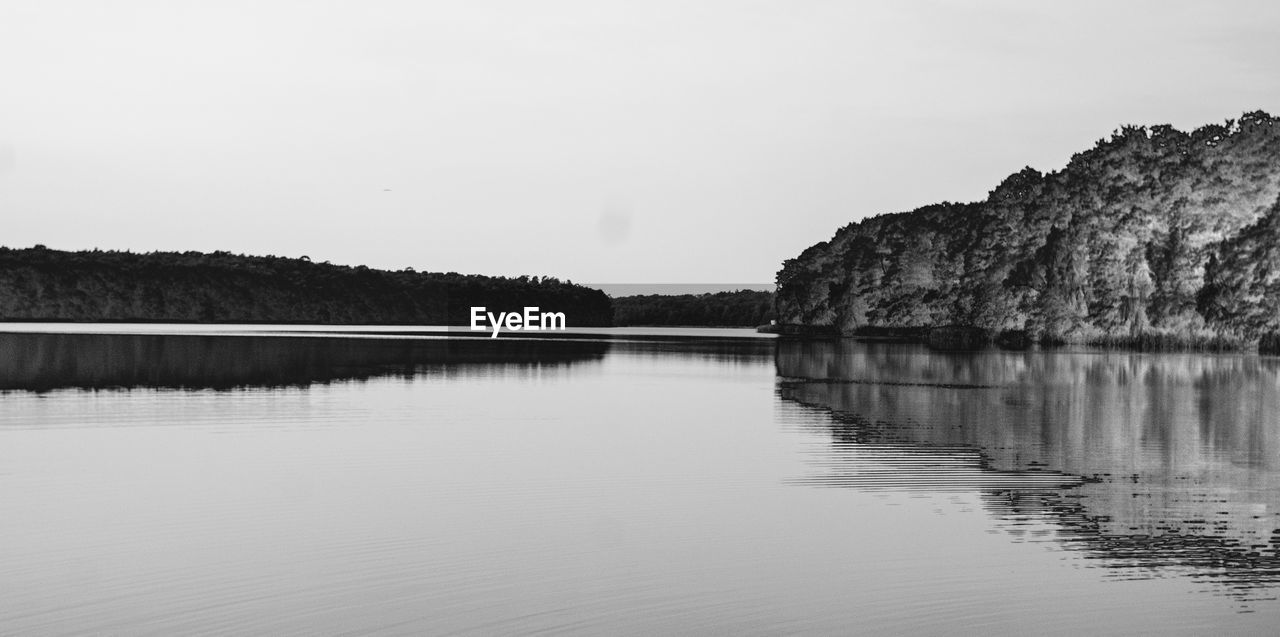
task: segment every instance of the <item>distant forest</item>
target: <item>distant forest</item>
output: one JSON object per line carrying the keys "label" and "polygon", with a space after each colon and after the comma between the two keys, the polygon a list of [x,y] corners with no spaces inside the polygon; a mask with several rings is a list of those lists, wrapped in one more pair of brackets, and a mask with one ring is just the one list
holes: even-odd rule
{"label": "distant forest", "polygon": [[184,252],[58,251],[39,246],[27,249],[0,248],[0,321],[115,321],[237,323],[290,323],[347,325],[469,325],[471,306],[483,306],[492,311],[518,311],[527,306],[565,313],[570,327],[629,326],[758,326],[773,318],[773,293],[748,290],[696,295],[647,295],[610,298],[601,291],[551,277],[524,276],[507,277],[383,270],[311,262],[308,258],[238,255],[227,252]]}
{"label": "distant forest", "polygon": [[665,295],[639,295],[613,298],[614,324],[621,326],[682,326],[753,327],[769,323],[775,316],[773,309],[773,292],[741,290],[740,291],[705,294]]}
{"label": "distant forest", "polygon": [[0,320],[137,321],[349,324],[468,325],[471,306],[484,306],[491,311],[518,311],[527,305],[565,313],[570,326],[611,326],[613,313],[610,299],[601,291],[551,277],[496,277],[451,273],[419,273],[410,269],[391,271],[310,262],[308,258],[236,255],[226,252],[179,252],[59,251],[39,246],[27,249],[0,248]]}

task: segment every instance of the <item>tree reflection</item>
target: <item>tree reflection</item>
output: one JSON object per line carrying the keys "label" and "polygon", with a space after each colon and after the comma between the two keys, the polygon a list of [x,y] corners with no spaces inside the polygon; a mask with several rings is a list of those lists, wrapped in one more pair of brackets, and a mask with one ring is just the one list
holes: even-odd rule
{"label": "tree reflection", "polygon": [[[1054,524],[1057,539],[1110,567],[1133,567],[1156,576],[1181,569],[1223,585],[1215,588],[1244,599],[1280,584],[1280,558],[1276,551],[1280,514],[1280,360],[1250,355],[1194,355],[1072,351],[962,354],[945,354],[907,345],[845,341],[779,342],[776,358],[780,398],[830,412],[824,423],[834,440],[821,474],[804,479],[810,483],[868,488],[867,483],[849,479],[893,458],[877,488],[903,488],[940,482],[983,492],[990,512],[1012,533],[1030,518]],[[1077,486],[1062,478],[1056,486],[1047,476],[1078,476]]]}
{"label": "tree reflection", "polygon": [[542,341],[530,339],[435,339],[257,336],[144,335],[116,334],[12,334],[0,334],[0,390],[45,391],[62,388],[102,389],[144,387],[204,389],[225,389],[249,386],[302,386],[317,383],[391,375],[411,376],[427,368],[464,369],[473,365],[533,367],[560,366],[602,359],[611,344],[600,341]]}

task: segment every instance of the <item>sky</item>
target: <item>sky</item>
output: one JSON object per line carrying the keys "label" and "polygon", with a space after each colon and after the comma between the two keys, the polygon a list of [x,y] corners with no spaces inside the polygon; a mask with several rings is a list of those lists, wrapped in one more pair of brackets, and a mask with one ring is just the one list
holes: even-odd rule
{"label": "sky", "polygon": [[1185,130],[1259,109],[1280,114],[1280,3],[1268,1],[994,2],[661,1],[243,2],[0,0],[0,246],[68,249],[213,251],[290,256],[343,264],[501,275],[548,275],[579,282],[642,283],[772,282],[780,264],[854,220],[942,201],[976,201],[1022,166],[1052,171],[1123,124],[1171,124]]}

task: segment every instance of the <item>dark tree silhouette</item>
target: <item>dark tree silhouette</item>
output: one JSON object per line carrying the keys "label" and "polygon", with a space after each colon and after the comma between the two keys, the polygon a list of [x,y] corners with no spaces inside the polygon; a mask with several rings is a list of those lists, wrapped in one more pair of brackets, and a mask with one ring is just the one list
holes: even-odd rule
{"label": "dark tree silhouette", "polygon": [[450,273],[419,273],[410,269],[390,271],[316,263],[307,258],[233,255],[227,252],[155,252],[143,254],[101,250],[69,252],[37,247],[29,249],[0,248],[0,320],[141,321],[354,324],[470,324],[470,306],[485,306],[490,311],[519,311],[528,305],[565,314],[569,326],[609,326],[612,321],[612,304],[604,292],[546,277],[496,277]]}
{"label": "dark tree silhouette", "polygon": [[686,326],[753,327],[768,323],[774,317],[772,292],[740,290],[734,292],[676,295],[639,295],[613,298],[615,324],[621,326]]}

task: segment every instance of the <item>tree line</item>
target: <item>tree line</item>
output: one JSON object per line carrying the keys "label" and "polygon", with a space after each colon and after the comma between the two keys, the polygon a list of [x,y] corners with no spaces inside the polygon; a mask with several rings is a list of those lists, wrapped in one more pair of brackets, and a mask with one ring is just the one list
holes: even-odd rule
{"label": "tree line", "polygon": [[38,246],[26,249],[0,248],[0,320],[231,322],[260,323],[468,325],[471,306],[484,306],[491,311],[519,311],[529,305],[565,313],[572,326],[611,326],[613,311],[610,299],[601,291],[551,277],[502,277],[404,270],[392,271],[312,262],[306,258],[192,252],[60,251]]}
{"label": "tree line", "polygon": [[773,293],[764,291],[741,290],[737,291],[701,294],[665,295],[639,295],[613,298],[614,324],[621,326],[675,326],[754,327],[768,323],[776,317],[773,308]]}
{"label": "tree line", "polygon": [[61,251],[40,246],[24,249],[0,248],[0,320],[330,324],[337,325],[469,325],[472,306],[483,306],[493,312],[517,312],[530,305],[565,314],[570,327],[631,326],[755,326],[773,319],[773,293],[747,290],[699,295],[642,295],[611,299],[601,291],[556,278],[524,275],[511,277],[387,270],[313,262],[307,257],[252,256],[220,252]]}

